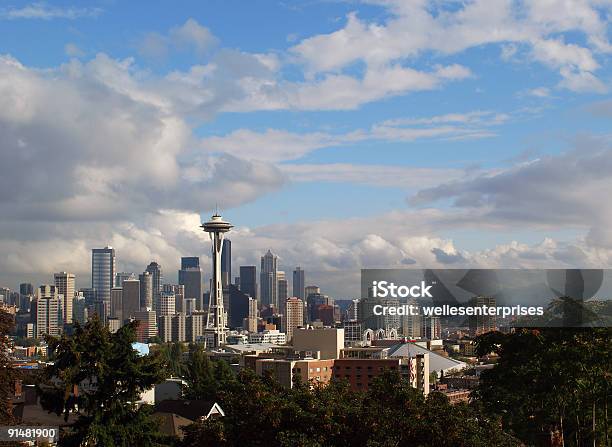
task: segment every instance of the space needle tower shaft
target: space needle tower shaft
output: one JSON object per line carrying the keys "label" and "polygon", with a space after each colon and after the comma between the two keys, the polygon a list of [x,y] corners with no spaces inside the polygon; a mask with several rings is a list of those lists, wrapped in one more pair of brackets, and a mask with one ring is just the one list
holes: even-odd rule
{"label": "space needle tower shaft", "polygon": [[223,298],[223,288],[221,272],[221,259],[224,234],[228,232],[233,226],[228,222],[224,221],[220,215],[215,212],[210,221],[204,223],[200,226],[204,231],[209,233],[212,244],[212,276],[206,332],[209,337],[211,334],[214,340],[212,347],[217,348],[225,344],[226,340],[227,329],[225,325],[225,316]]}

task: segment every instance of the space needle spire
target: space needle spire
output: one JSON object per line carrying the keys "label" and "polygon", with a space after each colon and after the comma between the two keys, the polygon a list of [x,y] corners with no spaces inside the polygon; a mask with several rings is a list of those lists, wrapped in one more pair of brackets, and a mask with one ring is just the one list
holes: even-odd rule
{"label": "space needle spire", "polygon": [[[215,213],[208,222],[203,223],[201,227],[204,231],[209,233],[212,243],[212,276],[206,332],[207,347],[217,348],[225,344],[227,331],[225,314],[223,300],[223,289],[221,271],[221,259],[224,233],[227,233],[233,226],[228,222],[223,220],[216,210]],[[211,339],[212,343],[207,342]]]}

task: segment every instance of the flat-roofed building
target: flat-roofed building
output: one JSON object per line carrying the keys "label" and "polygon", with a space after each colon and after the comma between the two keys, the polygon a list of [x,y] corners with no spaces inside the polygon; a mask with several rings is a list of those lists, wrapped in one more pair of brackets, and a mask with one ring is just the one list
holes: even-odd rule
{"label": "flat-roofed building", "polygon": [[321,359],[335,359],[340,357],[340,350],[344,348],[344,329],[338,328],[309,328],[296,328],[293,333],[292,343],[295,351],[320,351],[321,355]]}

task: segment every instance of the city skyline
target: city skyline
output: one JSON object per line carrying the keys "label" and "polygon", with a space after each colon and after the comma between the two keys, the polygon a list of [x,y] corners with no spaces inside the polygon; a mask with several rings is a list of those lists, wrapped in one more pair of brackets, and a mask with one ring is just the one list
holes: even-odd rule
{"label": "city skyline", "polygon": [[383,1],[269,3],[236,7],[236,3],[204,4],[189,1],[170,7],[160,1],[149,4],[151,14],[141,15],[137,5],[117,5],[94,0],[82,2],[26,3],[0,9],[0,24],[6,37],[0,44],[0,127],[5,130],[0,145],[0,201],[6,210],[0,217],[0,286],[16,287],[20,282],[51,283],[50,275],[64,270],[86,278],[91,248],[112,245],[122,257],[119,269],[139,273],[154,259],[173,277],[182,256],[197,256],[209,265],[207,239],[197,228],[216,206],[233,225],[232,267],[257,264],[268,249],[277,254],[287,276],[299,264],[330,296],[347,297],[357,294],[360,268],[453,267],[599,268],[612,266],[612,210],[600,191],[612,188],[609,125],[612,118],[609,3],[585,1],[571,7],[565,2],[468,1],[463,3]]}

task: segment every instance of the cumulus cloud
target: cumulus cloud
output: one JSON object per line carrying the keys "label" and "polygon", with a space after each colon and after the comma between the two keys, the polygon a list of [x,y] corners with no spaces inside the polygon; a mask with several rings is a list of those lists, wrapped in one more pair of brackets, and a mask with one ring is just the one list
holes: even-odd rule
{"label": "cumulus cloud", "polygon": [[[609,14],[609,5],[600,2],[584,0],[577,2],[554,1],[534,2],[513,2],[509,0],[475,0],[463,3],[457,7],[447,8],[444,3],[423,1],[407,2],[399,0],[369,2],[381,5],[391,13],[390,17],[378,22],[360,19],[355,12],[349,14],[344,27],[331,33],[318,35],[303,39],[290,50],[313,76],[318,73],[338,73],[357,61],[365,62],[368,71],[404,60],[413,59],[431,51],[444,55],[457,54],[467,49],[489,44],[502,44],[502,60],[510,60],[523,45],[534,60],[559,71],[562,78],[559,86],[570,90],[604,92],[603,85],[594,73],[600,65],[595,58],[595,53],[609,53],[612,48],[608,40],[604,10]],[[578,32],[587,37],[585,45],[565,42],[562,33]],[[462,72],[460,67],[448,67],[440,71],[452,77]]]}
{"label": "cumulus cloud", "polygon": [[197,150],[189,127],[183,117],[174,113],[163,98],[152,93],[136,79],[128,61],[118,61],[100,55],[87,64],[75,62],[56,70],[41,71],[27,68],[11,57],[0,57],[0,181],[0,203],[7,212],[0,217],[1,233],[0,244],[7,252],[21,255],[3,257],[0,267],[3,272],[18,272],[55,265],[54,270],[63,266],[82,270],[86,258],[82,251],[112,243],[142,260],[153,255],[168,259],[177,254],[177,247],[164,241],[170,233],[159,230],[159,224],[167,221],[158,216],[189,215],[190,219],[218,203],[224,207],[234,207],[281,187],[285,180],[283,173],[273,165],[259,161],[247,161],[228,154],[203,154]]}

